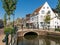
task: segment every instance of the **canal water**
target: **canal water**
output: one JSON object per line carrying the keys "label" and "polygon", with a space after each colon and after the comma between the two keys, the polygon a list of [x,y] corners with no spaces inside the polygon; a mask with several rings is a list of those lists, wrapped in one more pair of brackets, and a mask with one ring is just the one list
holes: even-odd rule
{"label": "canal water", "polygon": [[17,45],[60,45],[60,37],[59,39],[57,38],[48,37],[44,36],[31,36],[31,34],[29,38],[29,36],[23,37],[19,37],[17,43]]}

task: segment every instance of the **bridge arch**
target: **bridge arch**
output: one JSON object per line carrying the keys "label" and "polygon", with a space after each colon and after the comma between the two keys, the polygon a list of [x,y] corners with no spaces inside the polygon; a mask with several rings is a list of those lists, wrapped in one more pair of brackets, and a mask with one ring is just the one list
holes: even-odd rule
{"label": "bridge arch", "polygon": [[26,31],[28,32],[24,32],[23,35],[24,36],[29,33],[33,33],[37,35],[39,35],[39,33],[34,31]]}
{"label": "bridge arch", "polygon": [[38,35],[47,35],[47,32],[46,31],[36,30],[25,30],[23,31],[18,31],[17,33],[18,37],[23,36],[27,33],[32,32],[36,33]]}

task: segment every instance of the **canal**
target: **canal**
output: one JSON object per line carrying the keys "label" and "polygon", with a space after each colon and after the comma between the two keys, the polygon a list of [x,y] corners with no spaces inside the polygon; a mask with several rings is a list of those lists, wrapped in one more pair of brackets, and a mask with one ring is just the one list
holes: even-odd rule
{"label": "canal", "polygon": [[[33,34],[31,33],[31,34],[26,34],[24,37],[18,37],[18,40],[17,40],[17,45],[60,45],[60,38],[59,39],[58,38],[47,37],[47,36],[39,36],[36,34],[35,33]],[[31,34],[32,34],[32,35]]]}

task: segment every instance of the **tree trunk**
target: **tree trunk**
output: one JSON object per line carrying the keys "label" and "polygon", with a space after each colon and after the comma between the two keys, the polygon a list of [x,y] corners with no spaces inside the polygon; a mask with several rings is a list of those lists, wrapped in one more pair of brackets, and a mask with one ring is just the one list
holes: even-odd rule
{"label": "tree trunk", "polygon": [[11,45],[12,45],[12,39],[13,35],[11,33]]}
{"label": "tree trunk", "polygon": [[8,45],[8,34],[6,34],[6,45]]}
{"label": "tree trunk", "polygon": [[8,25],[10,25],[10,16],[8,16]]}

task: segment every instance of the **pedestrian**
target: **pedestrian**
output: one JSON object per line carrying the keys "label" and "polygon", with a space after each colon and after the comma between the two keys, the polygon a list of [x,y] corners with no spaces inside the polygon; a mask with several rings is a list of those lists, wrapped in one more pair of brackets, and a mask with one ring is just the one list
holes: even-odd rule
{"label": "pedestrian", "polygon": [[23,31],[23,23],[21,26],[21,27]]}

